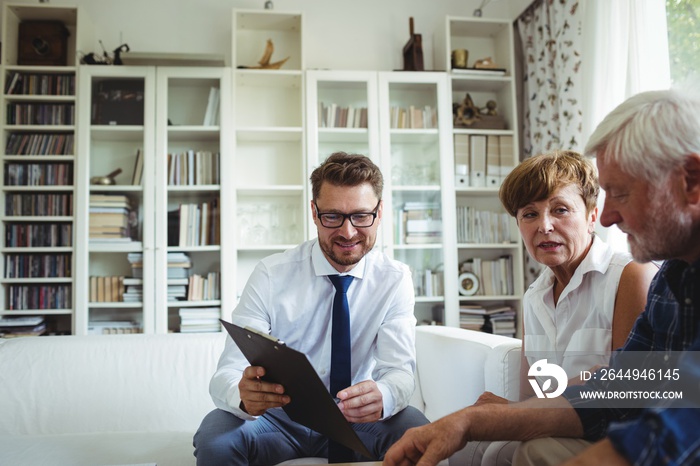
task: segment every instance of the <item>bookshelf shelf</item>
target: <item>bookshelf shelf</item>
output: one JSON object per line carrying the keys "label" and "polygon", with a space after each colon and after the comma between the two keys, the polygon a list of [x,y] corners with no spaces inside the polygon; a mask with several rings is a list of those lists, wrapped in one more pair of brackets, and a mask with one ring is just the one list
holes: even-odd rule
{"label": "bookshelf shelf", "polygon": [[222,303],[220,300],[201,300],[197,301],[168,301],[168,308],[188,308],[205,307],[203,306],[212,307],[220,307]]}

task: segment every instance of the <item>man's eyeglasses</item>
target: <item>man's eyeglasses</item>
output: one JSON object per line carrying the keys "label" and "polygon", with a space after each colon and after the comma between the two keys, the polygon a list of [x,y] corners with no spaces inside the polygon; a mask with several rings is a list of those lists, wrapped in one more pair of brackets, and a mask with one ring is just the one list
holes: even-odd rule
{"label": "man's eyeglasses", "polygon": [[378,209],[381,201],[380,199],[372,212],[359,212],[350,214],[336,213],[324,213],[320,212],[315,200],[313,200],[316,212],[322,226],[328,228],[340,228],[348,218],[353,227],[358,228],[365,228],[370,227],[373,225],[378,214]]}

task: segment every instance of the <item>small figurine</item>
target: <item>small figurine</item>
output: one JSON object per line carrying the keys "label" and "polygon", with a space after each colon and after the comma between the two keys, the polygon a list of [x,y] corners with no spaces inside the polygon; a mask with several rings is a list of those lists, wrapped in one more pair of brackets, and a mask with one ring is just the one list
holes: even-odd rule
{"label": "small figurine", "polygon": [[239,66],[239,68],[246,69],[278,69],[291,57],[287,57],[284,59],[276,62],[270,63],[271,57],[274,51],[274,46],[272,40],[268,38],[265,50],[262,57],[258,62],[259,66]]}
{"label": "small figurine", "polygon": [[493,100],[488,100],[485,107],[479,110],[483,115],[496,116],[498,115],[497,107],[497,103]]}
{"label": "small figurine", "polygon": [[469,93],[468,92],[462,104],[453,104],[454,122],[454,126],[470,126],[481,119],[481,111],[474,103]]}
{"label": "small figurine", "polygon": [[479,59],[475,61],[473,67],[477,69],[495,69],[500,68],[493,61],[491,57],[487,57],[485,58]]}

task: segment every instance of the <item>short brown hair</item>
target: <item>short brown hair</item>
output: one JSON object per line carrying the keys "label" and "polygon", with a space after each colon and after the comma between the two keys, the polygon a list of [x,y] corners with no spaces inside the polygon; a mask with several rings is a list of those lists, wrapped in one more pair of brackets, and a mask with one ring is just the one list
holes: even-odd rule
{"label": "short brown hair", "polygon": [[347,186],[352,187],[367,183],[371,185],[377,197],[381,200],[383,188],[383,177],[380,170],[368,157],[358,154],[350,154],[343,152],[336,152],[331,155],[315,169],[313,171],[310,177],[312,185],[312,195],[314,200],[318,198],[323,182],[327,182],[335,186]]}
{"label": "short brown hair", "polygon": [[592,162],[578,153],[573,151],[556,150],[551,152],[534,156],[524,160],[506,177],[499,191],[499,197],[507,212],[515,217],[519,209],[530,203],[546,199],[558,188],[571,184],[578,186],[588,214],[596,207],[599,190],[599,183],[596,169]]}

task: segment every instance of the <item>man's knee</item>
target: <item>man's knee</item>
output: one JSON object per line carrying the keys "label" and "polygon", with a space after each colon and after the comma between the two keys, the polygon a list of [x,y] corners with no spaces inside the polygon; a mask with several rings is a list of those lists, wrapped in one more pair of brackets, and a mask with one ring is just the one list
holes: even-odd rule
{"label": "man's knee", "polygon": [[238,440],[237,432],[244,421],[229,413],[220,409],[216,409],[205,416],[193,438],[194,454],[199,464],[236,464],[235,457],[245,457],[245,452],[238,451],[245,443]]}

